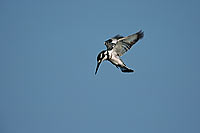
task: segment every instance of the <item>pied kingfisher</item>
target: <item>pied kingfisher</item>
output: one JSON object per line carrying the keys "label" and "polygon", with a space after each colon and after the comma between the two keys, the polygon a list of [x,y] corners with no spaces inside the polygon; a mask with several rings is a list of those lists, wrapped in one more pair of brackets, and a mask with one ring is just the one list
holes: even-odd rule
{"label": "pied kingfisher", "polygon": [[100,52],[97,57],[97,65],[95,73],[95,76],[97,72],[100,65],[102,61],[107,60],[109,61],[118,68],[120,68],[122,72],[133,72],[135,71],[131,69],[126,66],[120,58],[120,56],[121,56],[131,48],[138,40],[143,38],[144,34],[143,31],[140,31],[136,33],[128,36],[126,37],[120,36],[122,35],[117,35],[110,39],[109,39],[103,43],[106,45],[107,49]]}

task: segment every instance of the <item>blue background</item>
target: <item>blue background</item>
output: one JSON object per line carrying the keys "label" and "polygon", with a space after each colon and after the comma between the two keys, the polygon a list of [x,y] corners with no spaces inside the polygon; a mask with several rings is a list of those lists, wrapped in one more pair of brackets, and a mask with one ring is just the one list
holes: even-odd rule
{"label": "blue background", "polygon": [[[199,103],[200,85],[199,71],[200,67],[199,59],[200,55],[199,30],[200,32],[200,2],[196,0],[103,0],[96,1],[91,0],[19,0],[0,0],[0,132],[3,133],[200,133],[200,107]],[[145,31],[145,37],[132,47],[133,48],[122,57],[127,66],[135,70],[133,74],[124,74],[110,63],[106,62],[101,64],[98,74],[94,75],[97,54],[106,47],[103,42],[114,35],[119,34],[126,36],[138,31],[141,29]]]}

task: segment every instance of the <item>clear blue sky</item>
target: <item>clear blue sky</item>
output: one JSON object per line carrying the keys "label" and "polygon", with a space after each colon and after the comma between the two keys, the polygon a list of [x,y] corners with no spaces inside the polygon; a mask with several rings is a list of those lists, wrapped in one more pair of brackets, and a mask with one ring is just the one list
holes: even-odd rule
{"label": "clear blue sky", "polygon": [[[200,45],[199,41],[200,31],[200,4],[199,0],[109,0],[101,0],[97,1],[91,0],[48,0],[0,0],[0,7],[0,117],[0,132],[3,133],[200,133],[200,127],[199,125],[200,121],[200,77],[199,79],[200,71]],[[141,29],[145,31],[145,37],[135,45],[122,58],[128,67],[132,68],[136,71],[131,74],[125,74],[108,62],[103,62],[97,75],[94,75],[97,54],[105,48],[104,41],[118,33],[125,36],[139,31]]]}

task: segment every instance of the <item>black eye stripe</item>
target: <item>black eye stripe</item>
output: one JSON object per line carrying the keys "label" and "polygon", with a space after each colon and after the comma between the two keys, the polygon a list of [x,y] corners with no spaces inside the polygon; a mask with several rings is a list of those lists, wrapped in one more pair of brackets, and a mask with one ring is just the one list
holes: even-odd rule
{"label": "black eye stripe", "polygon": [[102,56],[103,59],[105,55],[104,54],[104,53],[101,54]]}

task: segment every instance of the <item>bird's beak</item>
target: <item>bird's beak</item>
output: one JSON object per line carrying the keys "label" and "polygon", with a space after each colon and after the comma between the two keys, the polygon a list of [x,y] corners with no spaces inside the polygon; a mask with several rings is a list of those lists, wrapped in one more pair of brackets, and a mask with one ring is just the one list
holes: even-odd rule
{"label": "bird's beak", "polygon": [[96,75],[99,67],[101,63],[101,61],[98,61],[97,63],[96,72],[95,70],[95,75]]}

